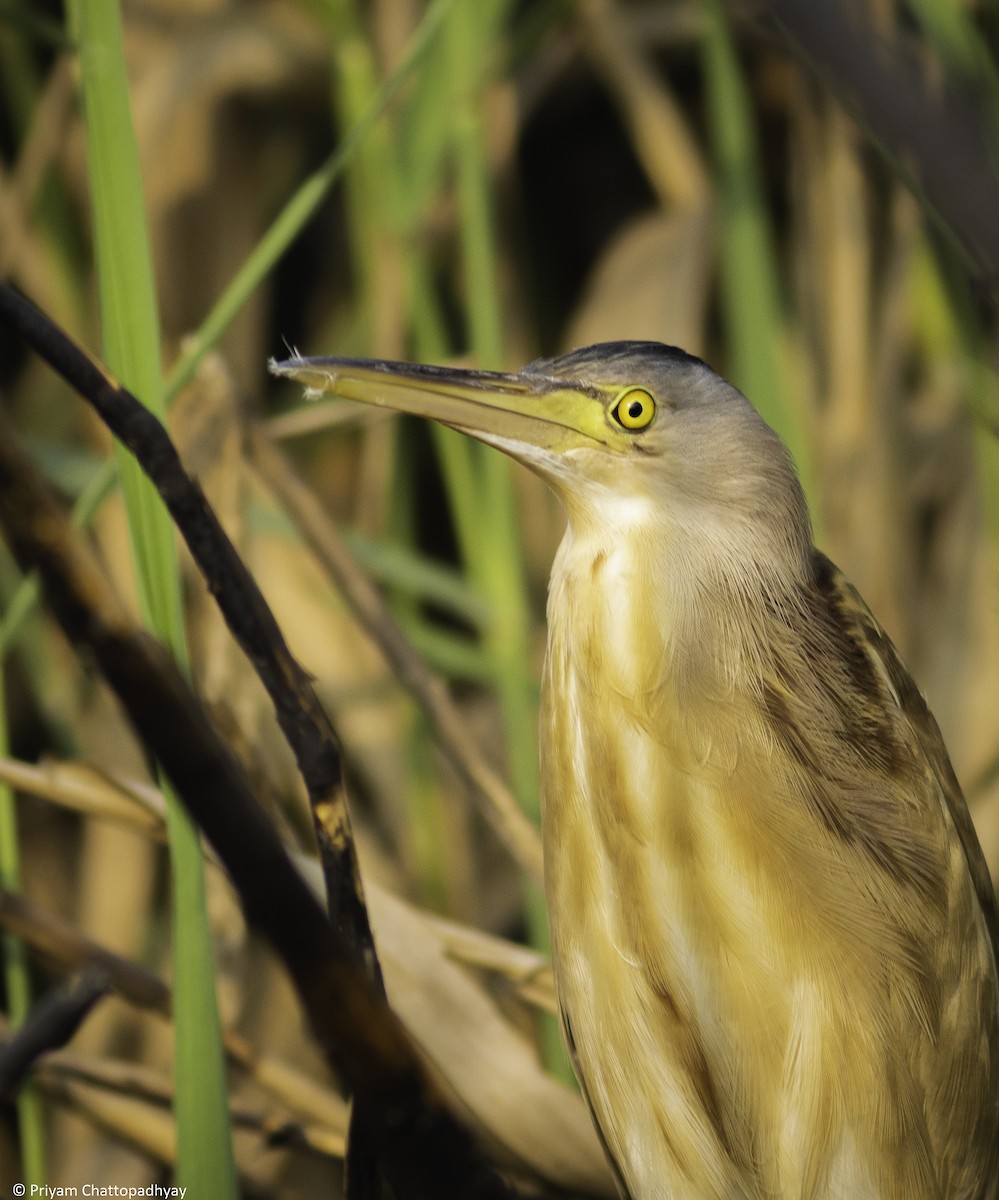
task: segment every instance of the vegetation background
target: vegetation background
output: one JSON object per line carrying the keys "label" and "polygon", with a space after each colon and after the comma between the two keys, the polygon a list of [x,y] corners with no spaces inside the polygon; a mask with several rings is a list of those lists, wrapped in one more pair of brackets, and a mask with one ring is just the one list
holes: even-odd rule
{"label": "vegetation background", "polygon": [[[141,393],[169,404],[171,430],[251,566],[341,731],[351,776],[352,810],[391,1000],[491,1151],[526,1188],[611,1196],[612,1185],[556,1044],[539,894],[431,736],[431,720],[352,612],[246,447],[248,420],[280,442],[346,535],[357,563],[377,581],[409,640],[458,701],[466,753],[484,753],[532,816],[537,808],[535,721],[547,571],[563,525],[556,503],[534,476],[441,430],[303,399],[267,377],[267,357],[300,352],[456,361],[503,369],[593,341],[648,338],[684,346],[740,385],[794,449],[821,545],[850,575],[895,641],[939,720],[994,872],[999,866],[999,634],[996,545],[999,527],[994,281],[918,198],[919,169],[849,114],[820,58],[807,64],[759,7],[700,0],[128,0],[118,57],[115,2],[0,4],[0,271]],[[123,720],[89,665],[80,663],[4,557],[0,561],[8,785],[0,800],[0,884],[34,902],[25,943],[4,938],[6,1011],[14,1023],[91,954],[75,933],[169,979],[178,961],[191,961],[193,1012],[209,1048],[177,1059],[176,1089],[194,1097],[174,1129],[171,1022],[116,993],[100,1004],[67,1049],[48,1056],[19,1100],[0,1108],[0,1190],[17,1181],[135,1186],[179,1176],[211,1195],[333,1195],[338,1191],[346,1108],[318,1064],[285,980],[247,930],[223,877],[209,866],[205,884],[222,1027],[243,1040],[229,1050],[237,1186],[206,1080],[224,1090],[210,1020],[196,1017],[211,980],[196,942],[171,954],[171,895],[161,799]],[[265,698],[186,561],[180,566],[192,676],[254,776],[290,846],[312,855],[308,805]],[[906,53],[930,96],[957,95],[990,136],[996,132],[998,11],[992,0],[829,1],[829,11]],[[0,390],[21,435],[67,501],[90,504],[107,473],[109,438],[51,372],[0,329]],[[149,617],[133,568],[128,525],[140,501],[113,488],[88,525],[118,591]],[[172,589],[169,539],[151,552],[154,597]]]}

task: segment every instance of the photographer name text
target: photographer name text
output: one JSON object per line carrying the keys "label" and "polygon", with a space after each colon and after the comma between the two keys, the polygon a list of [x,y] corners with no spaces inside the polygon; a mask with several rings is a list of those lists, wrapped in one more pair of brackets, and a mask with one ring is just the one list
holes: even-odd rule
{"label": "photographer name text", "polygon": [[148,1197],[157,1200],[185,1200],[187,1187],[152,1184],[145,1186],[100,1185],[87,1183],[79,1186],[66,1186],[32,1185],[23,1191],[15,1186],[14,1196],[36,1197],[40,1200],[56,1200],[63,1197],[110,1197],[131,1198]]}

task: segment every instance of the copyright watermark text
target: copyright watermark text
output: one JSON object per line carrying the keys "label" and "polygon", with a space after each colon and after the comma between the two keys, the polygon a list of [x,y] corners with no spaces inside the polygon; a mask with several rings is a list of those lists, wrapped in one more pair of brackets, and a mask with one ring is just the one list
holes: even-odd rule
{"label": "copyright watermark text", "polygon": [[133,1198],[148,1197],[154,1200],[185,1200],[187,1187],[152,1184],[145,1186],[100,1185],[87,1183],[79,1186],[55,1186],[17,1183],[12,1186],[12,1195],[18,1198],[25,1197],[40,1200],[59,1200],[59,1198],[80,1197],[98,1198],[103,1197]]}

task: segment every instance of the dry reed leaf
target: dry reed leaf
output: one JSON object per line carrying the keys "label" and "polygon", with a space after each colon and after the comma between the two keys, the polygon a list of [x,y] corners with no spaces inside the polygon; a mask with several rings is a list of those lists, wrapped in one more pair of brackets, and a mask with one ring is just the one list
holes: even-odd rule
{"label": "dry reed leaf", "polygon": [[705,320],[712,270],[712,237],[710,209],[706,206],[667,214],[655,212],[638,217],[624,227],[607,245],[591,274],[582,299],[570,323],[567,344],[572,347],[619,339],[652,340],[677,345],[696,355],[704,352]]}
{"label": "dry reed leaf", "polygon": [[[282,1],[252,5],[232,4],[212,20],[128,22],[126,39],[136,128],[159,297],[165,358],[169,360],[178,341],[198,324],[250,253],[305,169],[320,131],[329,124],[328,55],[323,31],[300,5]],[[225,343],[243,392],[258,395],[265,381],[261,346],[266,343],[267,298],[259,291],[250,297],[227,331]]]}
{"label": "dry reed leaf", "polygon": [[[36,883],[25,888],[28,894],[44,895],[55,913],[69,913],[80,929],[98,931],[104,945],[130,960],[146,961],[167,950],[166,943],[150,937],[149,913],[154,909],[159,888],[161,851],[147,831],[101,821],[85,820],[77,837],[54,850],[70,889],[66,898],[59,901]],[[142,778],[147,764],[120,709],[105,687],[84,689],[74,723],[74,733],[82,755],[90,762]],[[170,1060],[169,1032],[162,1022],[147,1020],[126,1005],[99,1005],[75,1035],[74,1047],[94,1057],[114,1053],[118,1046],[129,1045],[137,1058],[164,1067]],[[134,1167],[131,1156],[122,1147],[101,1147],[85,1127],[58,1108],[52,1112],[50,1156],[54,1170],[97,1170],[127,1175]],[[112,558],[124,591],[132,576],[126,545],[112,548]],[[112,503],[104,506],[102,531],[106,537],[122,510]]]}
{"label": "dry reed leaf", "polygon": [[[298,1143],[329,1157],[342,1158],[344,1154],[349,1108],[342,1100],[324,1089],[316,1089],[323,1094],[323,1106],[311,1115],[310,1121],[300,1121],[301,1107],[293,1103],[284,1111],[248,1100],[234,1100],[231,1106],[234,1123],[267,1139],[281,1138],[283,1130],[294,1125],[300,1135]],[[173,1103],[173,1089],[169,1073],[113,1058],[89,1058],[75,1051],[58,1050],[46,1055],[43,1068],[47,1075],[91,1085],[105,1092],[128,1097],[168,1109]],[[289,1070],[285,1082],[292,1093],[297,1094],[302,1086],[302,1076]]]}
{"label": "dry reed leaf", "polygon": [[235,99],[284,91],[294,93],[320,86],[327,66],[322,31],[301,6],[268,2],[250,7],[232,5],[220,20],[171,27],[171,36],[141,41],[135,36],[128,43],[134,73],[133,116],[142,157],[144,187],[150,212],[161,215],[206,186],[219,170],[218,122],[223,118],[226,105]]}
{"label": "dry reed leaf", "polygon": [[[114,1146],[127,1148],[165,1167],[175,1167],[176,1125],[170,1110],[172,1091],[168,1075],[111,1059],[88,1059],[79,1055],[62,1053],[51,1055],[37,1073],[43,1093],[109,1136]],[[279,1184],[291,1152],[283,1144],[291,1138],[296,1146],[327,1158],[340,1159],[344,1151],[344,1133],[325,1126],[304,1125],[282,1114],[236,1103],[232,1108],[238,1173],[243,1185],[264,1192]],[[120,1186],[122,1165],[95,1167],[97,1175],[81,1175],[82,1158],[69,1158],[57,1177],[78,1182],[82,1177],[112,1181]],[[149,1163],[132,1163],[129,1178],[136,1187],[149,1182]]]}
{"label": "dry reed leaf", "polygon": [[[82,929],[99,930],[103,943],[126,958],[142,960],[150,953],[149,918],[159,886],[158,862],[161,851],[146,833],[101,821],[88,820],[82,823],[74,862],[73,919]],[[130,1045],[138,1058],[165,1068],[170,1056],[168,1031],[162,1022],[150,1020],[125,1005],[100,1004],[73,1037],[75,1049],[94,1058],[110,1055],[121,1045]],[[58,1111],[52,1113],[52,1160],[54,1168],[63,1167],[67,1175],[93,1161],[96,1150],[85,1128]],[[117,1172],[120,1164],[117,1159],[111,1169]]]}
{"label": "dry reed leaf", "polygon": [[165,1108],[170,1107],[173,1091],[169,1076],[166,1072],[112,1058],[92,1058],[75,1051],[57,1050],[44,1055],[43,1068],[46,1072],[65,1080],[71,1080],[90,1085],[101,1090],[155,1104]]}
{"label": "dry reed leaf", "polygon": [[[33,230],[30,216],[37,192],[50,168],[54,165],[69,122],[74,95],[74,82],[68,57],[56,62],[34,114],[14,170],[10,175],[0,170],[0,227],[6,232],[0,243],[0,278],[10,278],[27,285],[34,282],[34,272],[28,272],[28,278],[22,277],[21,266],[24,255],[33,242]],[[52,289],[50,284],[40,293],[32,293],[40,300]]]}
{"label": "dry reed leaf", "polygon": [[346,1101],[328,1086],[317,1081],[283,1060],[268,1056],[257,1060],[254,1072],[254,1081],[270,1095],[286,1104],[293,1112],[325,1125],[341,1137],[345,1137],[348,1123],[349,1107]]}
{"label": "dry reed leaf", "polygon": [[615,1184],[582,1098],[543,1072],[532,1047],[503,1017],[483,987],[450,957],[444,937],[410,905],[371,883],[366,887],[370,914],[390,1001],[421,1049],[491,1142],[498,1144],[508,1156],[558,1186],[584,1195],[616,1196]]}
{"label": "dry reed leaf", "polygon": [[159,841],[164,841],[162,795],[148,784],[136,782],[131,789],[126,785],[120,785],[95,767],[82,763],[50,761],[32,764],[9,758],[0,758],[0,779],[15,789],[88,816],[123,826]]}
{"label": "dry reed leaf", "polygon": [[[43,1069],[39,1073],[39,1081],[45,1095],[72,1110],[111,1139],[111,1144],[121,1144],[166,1166],[172,1165],[175,1158],[175,1128],[172,1116],[165,1109],[96,1087],[60,1077]],[[108,1167],[84,1167],[85,1158],[82,1149],[53,1170],[53,1177],[74,1185],[82,1178],[113,1178],[107,1173]],[[123,1173],[113,1176],[117,1184],[124,1175],[123,1165],[119,1158],[113,1169]],[[128,1175],[138,1183],[142,1176],[137,1177],[134,1165]],[[97,1170],[95,1175],[81,1175],[83,1169]]]}
{"label": "dry reed leaf", "polygon": [[295,438],[312,436],[342,427],[363,428],[373,424],[391,422],[396,415],[347,400],[336,399],[331,401],[309,400],[299,407],[268,418],[265,423],[266,432],[276,440],[289,440]]}
{"label": "dry reed leaf", "polygon": [[475,928],[424,912],[423,917],[440,937],[448,953],[456,962],[501,976],[525,1002],[554,1015],[559,1015],[551,966],[548,959],[531,948],[505,940]]}
{"label": "dry reed leaf", "polygon": [[681,210],[703,210],[712,190],[701,149],[684,112],[674,98],[662,74],[654,66],[617,5],[610,0],[585,0],[577,6],[585,45],[630,133],[631,147],[664,206],[676,206]]}
{"label": "dry reed leaf", "polygon": [[349,751],[352,766],[370,794],[387,807],[386,826],[400,828],[405,817],[391,798],[402,794],[405,772],[404,740],[408,727],[406,708],[377,648],[358,628],[351,615],[331,592],[328,581],[309,551],[291,536],[259,530],[248,548],[248,563],[287,638],[291,650],[317,680],[317,689]]}

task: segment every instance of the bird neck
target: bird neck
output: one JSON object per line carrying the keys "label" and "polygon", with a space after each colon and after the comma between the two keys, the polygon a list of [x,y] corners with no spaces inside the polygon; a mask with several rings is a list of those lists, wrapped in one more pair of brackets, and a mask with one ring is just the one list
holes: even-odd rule
{"label": "bird neck", "polygon": [[789,618],[799,612],[811,568],[805,546],[777,544],[758,523],[704,518],[687,522],[681,512],[665,520],[659,507],[635,498],[595,514],[592,510],[570,511],[570,522],[552,568],[548,611],[550,656],[571,665],[582,683],[636,701],[656,695],[682,712],[690,701],[731,701],[745,688],[754,690],[771,652],[778,653],[788,634]]}

